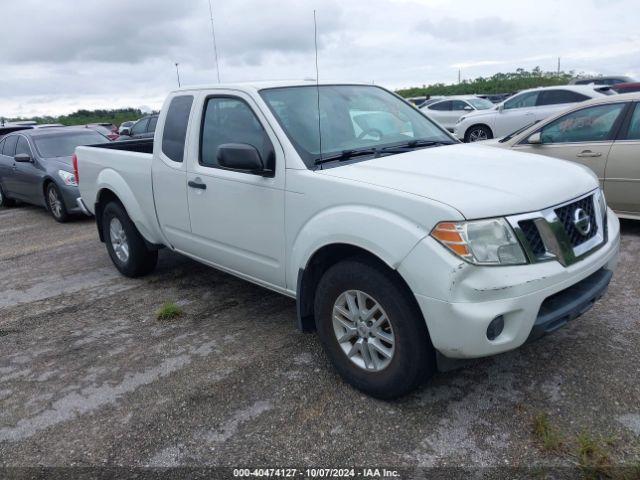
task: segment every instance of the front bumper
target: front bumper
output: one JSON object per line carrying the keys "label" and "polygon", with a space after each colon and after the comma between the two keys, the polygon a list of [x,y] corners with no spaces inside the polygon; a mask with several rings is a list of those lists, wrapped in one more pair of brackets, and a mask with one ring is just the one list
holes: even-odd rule
{"label": "front bumper", "polygon": [[[468,264],[452,255],[429,237],[418,244],[397,269],[413,291],[426,321],[433,345],[444,356],[450,358],[474,358],[492,355],[517,348],[527,341],[558,328],[588,309],[605,291],[612,275],[598,276],[597,287],[588,282],[578,285],[599,271],[613,272],[618,256],[620,236],[618,219],[610,210],[608,216],[608,241],[584,259],[565,267],[555,260],[519,266],[479,267]],[[500,315],[504,320],[504,329],[495,339],[489,340],[486,335],[489,323]]]}

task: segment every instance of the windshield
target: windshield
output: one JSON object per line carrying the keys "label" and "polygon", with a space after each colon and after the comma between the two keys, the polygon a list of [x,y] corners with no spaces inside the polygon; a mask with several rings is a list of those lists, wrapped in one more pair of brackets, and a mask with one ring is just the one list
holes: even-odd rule
{"label": "windshield", "polygon": [[471,98],[466,100],[469,103],[476,109],[478,110],[482,110],[494,108],[495,106],[491,101],[481,98]]}
{"label": "windshield", "polygon": [[[373,86],[334,85],[317,87],[309,86],[274,88],[259,92],[273,113],[305,163],[310,169],[322,157],[329,157],[348,150],[373,149],[399,144],[415,140],[450,143],[454,143],[453,139],[439,127],[415,109],[384,89]],[[320,122],[318,118],[318,102],[320,106]]]}
{"label": "windshield", "polygon": [[52,134],[34,137],[34,143],[41,157],[45,158],[66,157],[72,156],[77,146],[82,145],[98,144],[109,142],[107,138],[100,134],[94,131],[89,131],[85,132],[80,132]]}

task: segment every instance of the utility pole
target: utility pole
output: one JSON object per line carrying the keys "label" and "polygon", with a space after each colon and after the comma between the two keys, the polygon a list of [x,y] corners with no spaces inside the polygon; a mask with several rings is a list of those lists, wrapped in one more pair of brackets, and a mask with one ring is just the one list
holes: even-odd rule
{"label": "utility pole", "polygon": [[179,63],[176,62],[175,65],[177,77],[178,85],[178,87],[181,87],[181,85],[179,71]]}
{"label": "utility pole", "polygon": [[459,68],[458,75],[458,84],[462,83],[461,82],[461,68]]}
{"label": "utility pole", "polygon": [[560,57],[558,57],[557,70],[557,75],[560,76]]}

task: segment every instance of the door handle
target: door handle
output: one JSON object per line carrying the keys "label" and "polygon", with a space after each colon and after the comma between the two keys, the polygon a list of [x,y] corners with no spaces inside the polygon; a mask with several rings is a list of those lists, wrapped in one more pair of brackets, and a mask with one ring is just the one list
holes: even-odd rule
{"label": "door handle", "polygon": [[193,181],[189,180],[191,181],[188,181],[188,185],[189,187],[199,189],[204,190],[207,188],[206,184]]}
{"label": "door handle", "polygon": [[578,157],[584,158],[585,157],[598,157],[602,156],[602,154],[598,152],[594,152],[590,150],[585,150],[575,155]]}

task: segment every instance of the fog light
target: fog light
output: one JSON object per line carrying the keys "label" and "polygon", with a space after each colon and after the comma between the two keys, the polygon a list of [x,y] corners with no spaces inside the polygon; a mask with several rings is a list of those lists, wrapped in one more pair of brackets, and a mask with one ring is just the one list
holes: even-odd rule
{"label": "fog light", "polygon": [[504,317],[501,315],[492,320],[487,328],[487,333],[486,331],[487,338],[491,341],[495,340],[502,332],[504,328]]}

